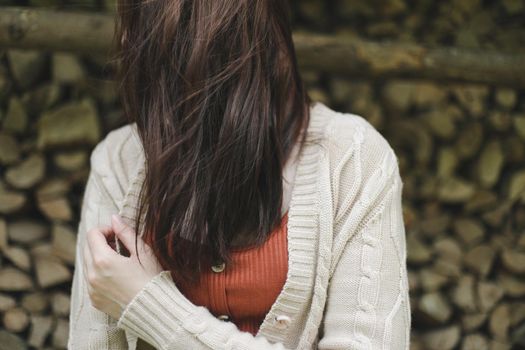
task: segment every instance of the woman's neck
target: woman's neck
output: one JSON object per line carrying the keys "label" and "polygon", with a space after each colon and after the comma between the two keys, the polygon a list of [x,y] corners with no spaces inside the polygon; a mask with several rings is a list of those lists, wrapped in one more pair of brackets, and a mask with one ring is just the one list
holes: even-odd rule
{"label": "woman's neck", "polygon": [[288,159],[283,169],[283,203],[281,211],[281,218],[288,211],[290,204],[291,199],[291,195],[294,183],[297,166],[298,160],[299,142],[296,142]]}
{"label": "woman's neck", "polygon": [[[291,197],[298,161],[298,155],[299,145],[300,144],[296,143],[293,148],[291,153],[283,169],[283,203],[281,211],[281,218],[283,218],[290,206]],[[240,247],[244,247],[252,244],[252,238],[247,238],[241,235],[237,235],[231,242],[231,246],[236,248]]]}

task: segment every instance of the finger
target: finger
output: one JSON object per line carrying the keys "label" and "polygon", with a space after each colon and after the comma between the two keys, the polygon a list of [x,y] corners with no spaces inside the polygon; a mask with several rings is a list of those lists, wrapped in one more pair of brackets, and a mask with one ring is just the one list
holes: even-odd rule
{"label": "finger", "polygon": [[108,225],[106,225],[98,228],[103,235],[105,236],[106,240],[110,247],[114,250],[116,250],[116,241],[115,243],[116,237],[115,232],[114,232],[112,227]]}
{"label": "finger", "polygon": [[87,232],[87,241],[92,258],[96,254],[108,254],[110,255],[117,254],[109,245],[103,232],[102,232],[97,228],[91,230]]}
{"label": "finger", "polygon": [[132,255],[135,250],[134,248],[135,242],[135,237],[136,235],[134,231],[131,227],[124,223],[120,216],[114,214],[112,217],[112,227],[115,234],[118,239],[123,243],[125,247]]}
{"label": "finger", "polygon": [[112,226],[108,225],[104,225],[97,228],[100,232],[101,233],[105,236],[108,241],[115,238],[115,233],[113,230]]}

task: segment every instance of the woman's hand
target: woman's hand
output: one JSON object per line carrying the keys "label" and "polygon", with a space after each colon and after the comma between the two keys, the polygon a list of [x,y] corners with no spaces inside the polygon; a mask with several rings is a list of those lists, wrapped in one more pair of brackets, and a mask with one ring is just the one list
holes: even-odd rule
{"label": "woman's hand", "polygon": [[[94,307],[118,320],[122,312],[128,304],[151,279],[163,270],[151,249],[139,236],[137,246],[140,262],[138,260],[135,249],[135,232],[116,215],[112,215],[112,225],[93,229],[87,232],[87,242],[84,246],[83,254],[84,274],[91,302]],[[119,239],[131,254],[128,258],[119,254],[113,249],[115,237]]]}

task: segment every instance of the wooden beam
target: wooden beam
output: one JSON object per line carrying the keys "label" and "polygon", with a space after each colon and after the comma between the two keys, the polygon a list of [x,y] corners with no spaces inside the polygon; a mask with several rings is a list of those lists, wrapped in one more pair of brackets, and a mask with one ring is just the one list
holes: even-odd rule
{"label": "wooden beam", "polygon": [[[458,81],[517,87],[525,87],[525,54],[446,47],[432,48],[412,44],[389,42],[371,42],[341,35],[335,36],[295,32],[293,36],[299,62],[302,69],[314,70],[337,74],[375,79],[392,78],[405,78],[428,79],[443,81]],[[106,55],[111,52],[115,18],[110,14],[68,12],[44,9],[12,7],[2,7],[0,11],[0,47],[68,51],[89,54]]]}
{"label": "wooden beam", "polygon": [[413,44],[399,43],[380,43],[350,38],[331,36],[297,34],[293,35],[297,53],[302,67],[317,69],[328,72],[375,78],[383,78],[398,77],[435,80],[442,81],[459,81],[475,83],[483,83],[516,87],[525,87],[525,53],[506,53],[482,50],[463,49],[451,47],[431,48]]}

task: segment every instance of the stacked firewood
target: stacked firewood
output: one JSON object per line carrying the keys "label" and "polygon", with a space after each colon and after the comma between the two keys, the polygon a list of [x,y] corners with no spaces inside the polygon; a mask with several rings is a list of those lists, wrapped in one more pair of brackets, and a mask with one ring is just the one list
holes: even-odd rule
{"label": "stacked firewood", "polygon": [[[412,311],[412,349],[525,349],[525,88],[511,78],[497,79],[505,64],[499,65],[497,73],[471,75],[468,71],[455,72],[455,64],[465,68],[465,58],[478,65],[476,56],[459,54],[452,48],[444,57],[451,58],[446,77],[461,77],[463,82],[439,80],[439,69],[435,69],[423,79],[396,78],[381,72],[402,72],[404,63],[428,61],[428,56],[404,56],[403,46],[396,46],[394,61],[387,58],[388,47],[358,46],[348,51],[353,59],[374,60],[366,65],[375,79],[335,74],[346,65],[323,73],[315,70],[315,64],[336,61],[333,57],[321,57],[318,50],[309,46],[304,33],[298,44],[299,52],[318,56],[300,58],[308,63],[302,73],[312,97],[342,112],[358,114],[370,121],[389,141],[398,155],[404,186],[403,199]],[[114,84],[111,80],[111,66],[99,57],[59,52],[7,48],[0,51],[0,349],[64,349],[67,343],[71,280],[75,261],[76,236],[82,195],[89,170],[89,153],[106,133],[123,123]],[[351,37],[435,45],[453,45],[462,48],[521,53],[525,45],[525,4],[521,0],[481,1],[410,1],[406,0],[362,1],[340,0],[336,1],[294,0],[294,18],[297,28]],[[84,9],[113,10],[116,0],[85,1]],[[26,0],[24,4],[34,6],[80,3],[67,0]],[[411,67],[412,76],[419,77],[415,65]],[[521,74],[522,68],[508,66]],[[352,63],[354,71],[362,62]]]}
{"label": "stacked firewood", "polygon": [[[116,99],[110,82],[88,76],[86,66],[74,55],[63,53],[48,54],[36,51],[10,50],[1,53],[0,80],[2,99],[6,107],[0,114],[1,129],[0,134],[0,310],[2,325],[0,332],[0,349],[16,349],[52,347],[65,348],[67,343],[70,287],[75,260],[76,238],[81,200],[89,168],[89,156],[93,147],[111,126],[103,126],[111,122],[112,109]],[[102,119],[99,114],[105,110],[109,118]]]}

